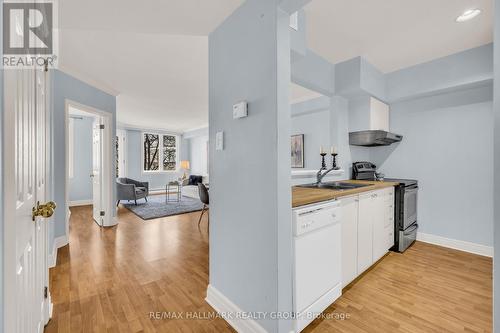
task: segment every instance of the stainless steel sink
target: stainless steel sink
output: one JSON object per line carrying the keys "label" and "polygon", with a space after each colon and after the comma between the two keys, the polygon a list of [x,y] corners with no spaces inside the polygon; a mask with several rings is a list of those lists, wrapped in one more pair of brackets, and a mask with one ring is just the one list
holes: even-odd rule
{"label": "stainless steel sink", "polygon": [[360,188],[364,187],[373,186],[374,185],[368,184],[359,184],[343,182],[323,182],[319,184],[317,183],[298,185],[298,187],[311,188],[329,189],[334,190],[346,190]]}

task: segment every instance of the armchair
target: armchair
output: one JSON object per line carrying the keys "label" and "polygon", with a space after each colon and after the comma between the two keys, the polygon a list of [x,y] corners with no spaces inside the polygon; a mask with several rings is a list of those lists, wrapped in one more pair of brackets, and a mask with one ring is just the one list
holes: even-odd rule
{"label": "armchair", "polygon": [[149,182],[142,182],[138,181],[128,178],[117,178],[116,183],[117,181],[117,207],[121,200],[134,200],[136,206],[137,204],[137,200],[144,198],[147,203],[147,197],[149,193]]}

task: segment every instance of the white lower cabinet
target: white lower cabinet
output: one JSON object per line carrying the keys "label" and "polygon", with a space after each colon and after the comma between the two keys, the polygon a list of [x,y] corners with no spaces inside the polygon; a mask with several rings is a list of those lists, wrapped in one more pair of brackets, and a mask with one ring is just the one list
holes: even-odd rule
{"label": "white lower cabinet", "polygon": [[373,195],[372,191],[359,195],[358,224],[358,252],[357,259],[358,275],[363,272],[372,265],[373,261],[373,214],[374,210]]}
{"label": "white lower cabinet", "polygon": [[342,229],[342,287],[346,286],[378,260],[383,257],[394,244],[394,188],[386,188],[340,199],[341,203]]}

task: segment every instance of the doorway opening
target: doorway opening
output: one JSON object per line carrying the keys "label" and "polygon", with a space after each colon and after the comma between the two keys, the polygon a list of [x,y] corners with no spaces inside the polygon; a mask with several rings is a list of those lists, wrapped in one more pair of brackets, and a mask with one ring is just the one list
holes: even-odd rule
{"label": "doorway opening", "polygon": [[69,235],[69,218],[71,213],[70,206],[92,205],[92,219],[101,227],[116,225],[116,220],[113,216],[113,192],[111,180],[115,178],[112,161],[114,157],[111,122],[111,114],[71,101],[66,101],[65,119],[66,129],[66,138],[65,142],[66,152],[66,188],[65,199],[68,209],[66,213],[66,234]]}

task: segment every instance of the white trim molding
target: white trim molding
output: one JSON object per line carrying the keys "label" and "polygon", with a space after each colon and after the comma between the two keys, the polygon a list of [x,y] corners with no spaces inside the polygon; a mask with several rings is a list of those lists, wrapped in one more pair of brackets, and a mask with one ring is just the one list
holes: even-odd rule
{"label": "white trim molding", "polygon": [[85,200],[81,200],[69,201],[68,205],[69,207],[82,206],[91,205],[93,204],[93,200],[91,199],[87,199]]}
{"label": "white trim molding", "polygon": [[219,313],[237,332],[244,333],[266,333],[268,332],[253,319],[247,319],[237,318],[236,314],[244,312],[237,306],[233,303],[225,296],[210,284],[207,288],[207,295],[205,299],[207,303]]}
{"label": "white trim molding", "polygon": [[440,236],[418,232],[417,233],[417,240],[423,242],[441,246],[462,251],[488,257],[493,257],[493,247],[475,243],[459,240],[451,239]]}
{"label": "white trim molding", "polygon": [[57,254],[58,248],[60,248],[68,244],[69,242],[68,238],[66,235],[62,236],[61,236],[54,239],[53,246],[51,253],[49,253],[48,260],[48,264],[49,268],[52,268],[56,266],[57,260]]}

